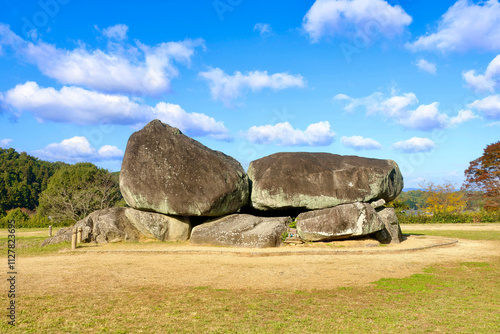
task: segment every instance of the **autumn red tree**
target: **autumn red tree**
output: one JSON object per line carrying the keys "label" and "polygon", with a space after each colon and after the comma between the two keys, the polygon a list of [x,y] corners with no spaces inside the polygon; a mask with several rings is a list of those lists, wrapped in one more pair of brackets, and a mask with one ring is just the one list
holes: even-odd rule
{"label": "autumn red tree", "polygon": [[482,156],[475,160],[470,162],[469,168],[465,170],[465,174],[466,180],[462,189],[473,192],[478,191],[482,192],[485,200],[484,208],[488,210],[500,210],[500,141],[489,145],[485,148]]}

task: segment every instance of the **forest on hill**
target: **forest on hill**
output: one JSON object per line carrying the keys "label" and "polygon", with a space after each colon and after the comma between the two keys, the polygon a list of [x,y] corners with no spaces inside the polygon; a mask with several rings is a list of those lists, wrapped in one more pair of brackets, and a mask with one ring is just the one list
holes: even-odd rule
{"label": "forest on hill", "polygon": [[67,164],[60,162],[52,162],[44,161],[29,155],[25,152],[19,153],[12,148],[4,149],[0,149],[0,210],[6,211],[16,208],[24,208],[34,210],[39,204],[39,196],[47,187],[49,181],[56,171]]}

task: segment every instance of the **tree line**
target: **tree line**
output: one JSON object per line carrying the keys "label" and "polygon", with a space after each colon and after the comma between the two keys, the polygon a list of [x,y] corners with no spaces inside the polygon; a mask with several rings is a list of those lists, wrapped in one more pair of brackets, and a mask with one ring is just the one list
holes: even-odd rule
{"label": "tree line", "polygon": [[[119,190],[118,173],[111,173],[105,169],[99,168],[90,162],[78,163],[72,165],[60,162],[49,162],[38,159],[25,153],[19,153],[11,149],[0,149],[0,227],[6,224],[8,220],[13,219],[21,226],[40,227],[52,224],[69,224],[82,219],[92,212],[112,206],[123,206],[124,203]],[[25,209],[36,210],[36,215],[29,217]]]}
{"label": "tree line", "polygon": [[39,195],[46,189],[50,179],[58,169],[68,165],[61,162],[47,162],[31,156],[24,152],[20,153],[11,148],[5,149],[0,149],[0,210],[4,211],[16,208],[24,208],[34,210],[39,204]]}

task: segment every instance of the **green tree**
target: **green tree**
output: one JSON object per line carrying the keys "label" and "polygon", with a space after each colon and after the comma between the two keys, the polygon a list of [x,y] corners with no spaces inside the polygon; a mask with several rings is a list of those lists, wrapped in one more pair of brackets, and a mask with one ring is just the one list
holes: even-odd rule
{"label": "green tree", "polygon": [[46,190],[41,193],[40,200],[39,210],[42,215],[46,215],[57,221],[77,221],[85,217],[92,212],[98,210],[113,206],[122,199],[117,178],[106,170],[99,168],[91,163],[78,163],[60,169],[53,175],[49,182]]}
{"label": "green tree", "polygon": [[38,204],[39,195],[46,187],[51,176],[60,168],[66,164],[59,162],[53,163],[37,159],[23,152],[19,153],[12,148],[8,149],[0,149],[0,208],[4,210],[8,210],[21,207],[33,210]]}

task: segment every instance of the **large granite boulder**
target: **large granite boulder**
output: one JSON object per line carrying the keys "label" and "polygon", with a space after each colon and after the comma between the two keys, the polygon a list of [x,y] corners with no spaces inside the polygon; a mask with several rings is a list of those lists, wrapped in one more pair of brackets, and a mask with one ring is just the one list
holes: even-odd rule
{"label": "large granite boulder", "polygon": [[307,209],[311,210],[327,208],[347,203],[368,202],[383,199],[388,202],[396,198],[403,188],[403,178],[397,164],[391,160],[385,160],[365,158],[354,156],[344,156],[326,153],[277,153],[251,162],[247,172],[252,184],[251,203],[254,208],[261,210]]}
{"label": "large granite boulder", "polygon": [[174,217],[156,213],[142,211],[131,208],[127,208],[125,214],[131,224],[139,230],[144,237],[155,238],[162,241],[184,241],[189,239],[191,228],[189,219],[185,217]]}
{"label": "large granite boulder", "polygon": [[180,130],[163,123],[157,119],[149,123],[141,130],[132,134],[128,142],[122,165],[120,176],[120,189],[125,200],[132,208],[172,215],[187,216],[220,216],[235,212],[248,203],[249,191],[248,179],[241,165],[234,159],[220,152],[209,149],[200,143],[182,134]]}
{"label": "large granite boulder", "polygon": [[83,219],[79,221],[72,227],[62,229],[54,236],[45,240],[41,245],[44,246],[71,240],[72,230],[82,227],[82,242],[89,242],[103,243],[125,241],[137,241],[141,236],[140,231],[131,223],[125,214],[127,209],[122,207],[114,207],[93,212]]}
{"label": "large granite boulder", "polygon": [[82,240],[85,242],[91,242],[102,243],[126,241],[136,241],[141,237],[141,233],[128,219],[125,214],[127,208],[119,207],[114,207],[93,212],[85,218],[79,221],[75,224],[75,228],[82,227]]}
{"label": "large granite boulder", "polygon": [[190,223],[188,218],[178,217],[172,217],[160,214],[140,211],[132,208],[118,208],[114,207],[96,211],[79,221],[72,227],[60,229],[57,234],[43,242],[42,246],[64,242],[71,242],[71,236],[74,229],[82,228],[82,241],[87,242],[104,243],[126,241],[136,241],[142,238],[153,238],[163,241],[186,241],[189,237],[191,228]]}
{"label": "large granite boulder", "polygon": [[291,217],[260,217],[247,214],[234,214],[213,220],[195,227],[192,230],[190,242],[194,244],[205,245],[232,246],[259,248],[280,246],[282,241],[282,236],[287,230],[287,225],[291,222]]}
{"label": "large granite boulder", "polygon": [[316,241],[342,239],[367,235],[372,234],[385,228],[384,223],[381,221],[376,212],[370,204],[356,202],[358,203],[345,204],[330,208],[301,213],[297,218],[297,222],[296,226],[298,235],[305,241]]}
{"label": "large granite boulder", "polygon": [[382,208],[376,211],[379,217],[384,224],[385,228],[375,234],[377,240],[384,244],[390,244],[392,243],[397,244],[401,243],[404,239],[402,233],[396,213],[394,208]]}

